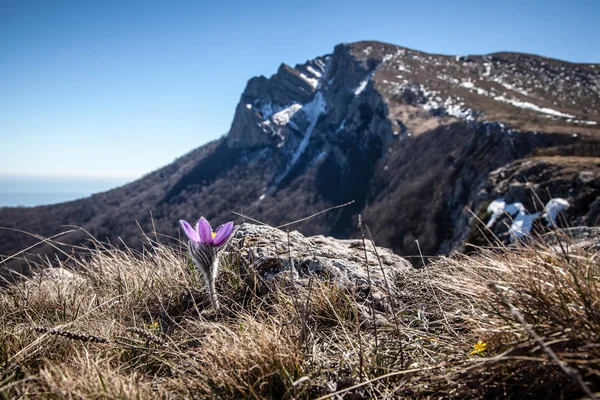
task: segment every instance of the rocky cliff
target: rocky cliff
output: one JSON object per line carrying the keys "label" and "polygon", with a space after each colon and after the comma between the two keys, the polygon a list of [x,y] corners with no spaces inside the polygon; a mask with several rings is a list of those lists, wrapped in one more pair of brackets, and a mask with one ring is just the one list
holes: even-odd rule
{"label": "rocky cliff", "polygon": [[[282,64],[275,75],[250,79],[241,97],[228,135],[189,153],[176,162],[129,185],[79,201],[29,209],[0,209],[0,225],[48,236],[61,231],[61,225],[79,225],[99,239],[120,240],[135,248],[141,247],[140,230],[177,236],[177,219],[204,216],[215,222],[237,219],[232,210],[275,226],[293,221],[345,202],[353,203],[292,226],[307,235],[325,234],[343,238],[357,236],[356,215],[363,213],[377,243],[406,256],[417,255],[416,240],[425,256],[452,251],[463,243],[472,220],[471,212],[501,193],[489,188],[490,172],[541,151],[554,152],[557,157],[576,157],[583,166],[599,154],[597,143],[600,132],[600,65],[574,64],[526,54],[502,53],[480,56],[451,56],[433,55],[379,42],[361,42],[337,46],[332,53],[292,67]],[[34,243],[34,237],[2,229],[0,233],[0,254],[9,255]],[[82,243],[88,234],[78,231],[60,237],[66,243]],[[50,245],[35,247],[40,252],[54,251]],[[593,203],[594,198],[584,196],[583,202]],[[578,219],[589,209],[584,205]]]}

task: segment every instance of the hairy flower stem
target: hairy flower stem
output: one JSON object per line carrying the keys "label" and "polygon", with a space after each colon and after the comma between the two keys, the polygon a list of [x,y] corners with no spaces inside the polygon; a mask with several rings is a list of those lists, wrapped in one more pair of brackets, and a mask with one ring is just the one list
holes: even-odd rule
{"label": "hairy flower stem", "polygon": [[216,258],[213,263],[211,270],[212,274],[207,281],[207,289],[210,301],[214,310],[219,310],[220,306],[217,296],[216,288],[215,284],[216,280],[216,275],[218,270],[219,264],[218,258]]}
{"label": "hairy flower stem", "polygon": [[219,265],[218,254],[217,256],[218,250],[214,247],[203,244],[198,244],[190,242],[189,245],[189,251],[197,270],[201,272],[206,286],[210,302],[214,310],[218,310],[220,306],[217,298],[216,287],[215,283]]}

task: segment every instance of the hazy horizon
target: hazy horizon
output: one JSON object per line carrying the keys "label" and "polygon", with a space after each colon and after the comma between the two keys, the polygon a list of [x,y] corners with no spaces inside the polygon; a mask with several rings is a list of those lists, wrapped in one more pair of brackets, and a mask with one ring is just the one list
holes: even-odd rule
{"label": "hazy horizon", "polygon": [[48,205],[82,198],[117,187],[137,179],[139,177],[106,177],[98,176],[92,177],[76,176],[30,175],[8,176],[0,173],[0,207],[8,207]]}

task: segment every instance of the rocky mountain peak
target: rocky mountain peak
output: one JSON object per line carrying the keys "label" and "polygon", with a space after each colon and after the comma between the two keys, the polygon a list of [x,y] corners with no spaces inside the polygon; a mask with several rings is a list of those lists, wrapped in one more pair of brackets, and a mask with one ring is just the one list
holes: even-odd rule
{"label": "rocky mountain peak", "polygon": [[[33,209],[0,209],[0,225],[51,236],[63,225],[78,225],[100,238],[123,238],[128,245],[139,248],[138,224],[123,225],[123,221],[136,221],[148,232],[174,232],[179,218],[197,218],[199,213],[220,223],[236,218],[231,212],[242,210],[244,214],[274,226],[303,218],[341,203],[353,203],[293,226],[304,234],[322,234],[345,238],[356,236],[356,216],[360,213],[371,227],[376,242],[404,255],[448,253],[464,244],[473,219],[469,210],[485,210],[485,203],[506,195],[487,179],[490,172],[539,153],[560,158],[555,164],[567,168],[563,158],[576,156],[573,170],[597,161],[600,154],[600,65],[570,63],[527,54],[505,53],[468,56],[453,56],[430,54],[381,42],[369,41],[337,45],[331,53],[292,67],[283,63],[272,77],[251,78],[240,98],[228,136],[188,153],[174,163],[124,187],[72,203]],[[575,221],[590,221],[598,207],[590,204],[599,194],[598,185],[568,186],[538,186],[555,188],[551,196],[564,198],[575,206],[569,209]],[[18,251],[31,243],[31,238],[0,233],[0,252]],[[514,175],[532,183],[534,170],[516,162]],[[65,242],[79,243],[85,239],[79,231],[63,238]]]}

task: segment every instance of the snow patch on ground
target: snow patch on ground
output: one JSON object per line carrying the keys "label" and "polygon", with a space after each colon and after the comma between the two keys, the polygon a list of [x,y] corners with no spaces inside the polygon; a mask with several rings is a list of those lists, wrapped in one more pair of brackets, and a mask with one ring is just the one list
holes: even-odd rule
{"label": "snow patch on ground", "polygon": [[539,217],[541,213],[537,212],[533,214],[519,213],[516,218],[514,218],[509,230],[512,240],[522,238],[530,234],[531,232],[533,221]]}
{"label": "snow patch on ground", "polygon": [[550,199],[546,205],[544,215],[539,212],[529,214],[521,202],[507,204],[503,198],[499,198],[488,204],[487,212],[492,215],[485,227],[492,228],[498,219],[505,213],[509,215],[512,219],[512,223],[509,229],[511,240],[520,239],[530,234],[533,222],[542,215],[546,220],[548,225],[556,225],[556,219],[559,213],[570,207],[570,205],[567,200],[560,198],[556,198]]}
{"label": "snow patch on ground", "polygon": [[520,203],[516,203],[506,204],[504,198],[500,198],[493,201],[488,205],[487,212],[492,214],[486,226],[490,228],[494,225],[497,219],[505,213],[513,217],[518,214],[522,213],[526,213],[525,207]]}
{"label": "snow patch on ground", "polygon": [[556,219],[559,213],[565,210],[571,206],[568,201],[564,199],[560,198],[553,198],[546,204],[545,209],[545,216],[549,225],[556,225]]}

